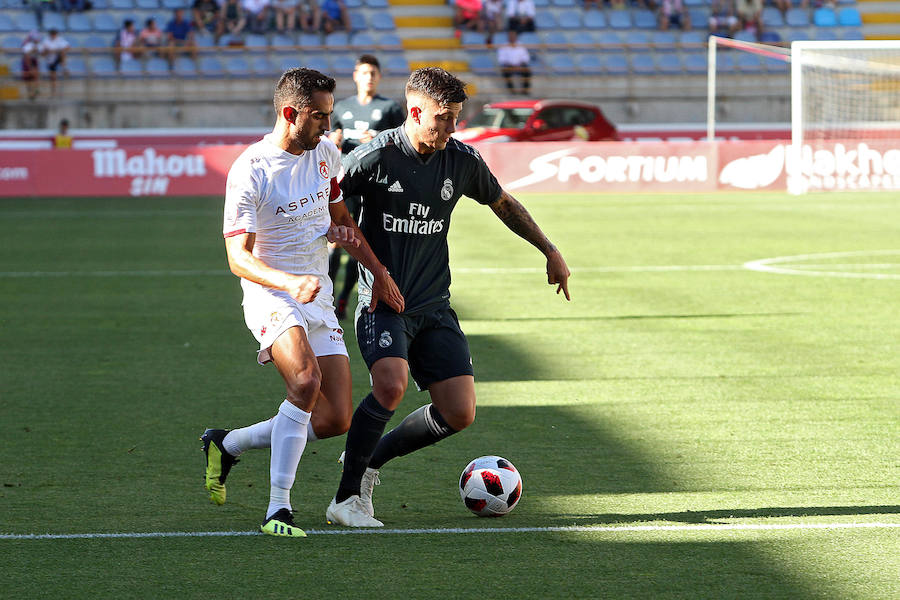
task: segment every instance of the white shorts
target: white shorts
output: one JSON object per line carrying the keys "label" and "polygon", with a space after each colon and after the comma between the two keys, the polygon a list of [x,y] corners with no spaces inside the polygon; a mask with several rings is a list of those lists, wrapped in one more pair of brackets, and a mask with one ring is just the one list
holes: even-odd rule
{"label": "white shorts", "polygon": [[243,305],[246,324],[261,346],[256,357],[260,365],[272,361],[271,348],[277,338],[291,327],[302,327],[305,331],[311,348],[316,356],[339,355],[348,356],[341,328],[329,299],[319,299],[307,304],[300,303],[284,291],[260,287],[255,290],[245,288],[245,292]]}

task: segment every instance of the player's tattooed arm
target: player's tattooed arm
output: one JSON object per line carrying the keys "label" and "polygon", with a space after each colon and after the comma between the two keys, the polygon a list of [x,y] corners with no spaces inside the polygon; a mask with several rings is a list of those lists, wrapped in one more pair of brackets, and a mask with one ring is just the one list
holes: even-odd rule
{"label": "player's tattooed arm", "polygon": [[494,212],[509,229],[539,249],[545,256],[547,260],[547,268],[548,284],[557,285],[557,294],[563,292],[567,300],[571,300],[567,284],[570,272],[560,252],[549,240],[522,204],[503,189],[499,198],[489,205]]}

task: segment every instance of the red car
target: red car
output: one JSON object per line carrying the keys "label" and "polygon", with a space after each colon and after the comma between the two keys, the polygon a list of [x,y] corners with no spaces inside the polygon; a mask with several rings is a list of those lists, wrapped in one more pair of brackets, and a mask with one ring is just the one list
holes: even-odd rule
{"label": "red car", "polygon": [[616,127],[609,122],[597,106],[579,101],[551,100],[515,100],[487,104],[480,113],[461,123],[454,137],[466,143],[482,142],[537,141],[564,141],[575,140],[598,141],[616,141],[620,139]]}

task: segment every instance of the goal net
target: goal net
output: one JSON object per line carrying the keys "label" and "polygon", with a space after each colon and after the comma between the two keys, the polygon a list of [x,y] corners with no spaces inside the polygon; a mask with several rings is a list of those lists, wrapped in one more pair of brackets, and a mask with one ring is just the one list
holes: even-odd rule
{"label": "goal net", "polygon": [[870,41],[814,41],[792,42],[791,48],[740,41],[712,36],[709,40],[707,129],[709,140],[714,139],[716,126],[716,77],[719,66],[718,49],[725,48],[731,53],[756,55],[762,59],[783,61],[790,64],[790,143],[786,153],[786,167],[789,191],[793,193],[822,190],[865,189],[900,190],[900,40]]}

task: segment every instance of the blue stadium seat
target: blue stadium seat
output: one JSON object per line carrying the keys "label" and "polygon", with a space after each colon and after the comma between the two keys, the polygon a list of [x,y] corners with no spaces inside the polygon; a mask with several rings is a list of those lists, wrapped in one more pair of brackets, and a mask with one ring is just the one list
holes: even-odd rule
{"label": "blue stadium seat", "polygon": [[179,8],[186,8],[192,4],[192,3],[187,0],[161,0],[161,6],[166,9],[173,10]]}
{"label": "blue stadium seat", "polygon": [[365,14],[363,12],[355,11],[349,11],[350,22],[350,26],[351,30],[356,31],[364,30],[368,27]]}
{"label": "blue stadium seat", "polygon": [[244,40],[244,44],[245,48],[257,51],[266,49],[268,46],[268,41],[264,35],[256,34],[247,34]]}
{"label": "blue stadium seat", "polygon": [[649,41],[657,51],[662,50],[669,50],[674,49],[678,42],[678,35],[672,31],[664,31],[658,30],[650,33]]}
{"label": "blue stadium seat", "polygon": [[833,9],[827,7],[823,7],[815,10],[813,14],[813,24],[819,27],[833,27],[838,25],[837,17]]}
{"label": "blue stadium seat", "polygon": [[370,24],[371,27],[376,30],[394,30],[396,27],[392,16],[386,12],[376,12],[371,15]]}
{"label": "blue stadium seat", "polygon": [[762,43],[777,43],[781,41],[781,37],[777,31],[769,30],[763,30],[760,34],[759,41]]}
{"label": "blue stadium seat", "polygon": [[786,41],[790,42],[799,41],[806,41],[811,40],[813,36],[811,36],[808,30],[804,28],[794,28],[789,31],[786,37]]}
{"label": "blue stadium seat", "polygon": [[753,54],[741,53],[736,60],[736,66],[739,71],[746,73],[759,73],[763,71],[763,67],[759,56]]}
{"label": "blue stadium seat", "polygon": [[323,42],[321,37],[317,34],[304,32],[299,34],[297,44],[304,48],[309,48],[321,46]]}
{"label": "blue stadium seat", "polygon": [[658,19],[655,13],[649,10],[643,9],[637,9],[633,11],[633,22],[635,27],[642,29],[656,29],[658,26]]}
{"label": "blue stadium seat", "polygon": [[250,61],[251,70],[258,75],[275,75],[280,74],[277,69],[277,68],[269,58],[265,56],[254,56]]}
{"label": "blue stadium seat", "polygon": [[[18,35],[6,35],[0,43],[0,47],[4,50],[18,50],[22,47],[23,37]],[[21,62],[19,61],[12,61],[15,62]]]}
{"label": "blue stadium seat", "polygon": [[14,22],[12,18],[6,13],[0,13],[0,32],[4,33],[9,32],[16,31],[16,27]]}
{"label": "blue stadium seat", "polygon": [[173,65],[172,72],[183,77],[193,77],[197,75],[197,67],[193,59],[187,56],[177,56]]}
{"label": "blue stadium seat", "polygon": [[616,52],[605,55],[604,60],[607,74],[612,75],[625,75],[629,74],[629,64],[626,55],[621,52]]}
{"label": "blue stadium seat", "polygon": [[402,40],[395,32],[389,32],[387,33],[382,33],[378,40],[379,49],[384,50],[389,52],[394,51],[403,51]]}
{"label": "blue stadium seat", "polygon": [[853,28],[849,28],[842,31],[839,39],[846,40],[863,40],[864,37],[860,29]]}
{"label": "blue stadium seat", "polygon": [[537,32],[533,32],[527,31],[519,34],[518,37],[518,42],[523,45],[536,45],[541,43],[541,39]]}
{"label": "blue stadium seat", "polygon": [[790,72],[790,64],[782,60],[765,57],[761,61],[764,68],[768,73],[779,73],[786,74]]}
{"label": "blue stadium seat", "polygon": [[390,75],[408,75],[410,71],[409,64],[404,55],[395,53],[388,56],[382,64],[383,70]]}
{"label": "blue stadium seat", "polygon": [[91,34],[86,37],[82,43],[82,47],[89,48],[107,48],[112,46],[112,40],[113,39],[96,34]]}
{"label": "blue stadium seat", "polygon": [[269,41],[269,47],[288,47],[297,45],[294,38],[286,34],[274,34]]}
{"label": "blue stadium seat", "polygon": [[609,26],[613,29],[629,29],[632,27],[631,12],[626,10],[615,10],[610,13],[608,18]]}
{"label": "blue stadium seat", "polygon": [[642,54],[633,54],[630,58],[630,63],[631,69],[635,74],[648,75],[655,74],[657,71],[652,55],[640,53]]}
{"label": "blue stadium seat", "polygon": [[461,32],[460,41],[461,45],[465,46],[469,46],[473,45],[478,46],[484,45],[486,41],[486,34],[482,32],[476,31],[466,30]]}
{"label": "blue stadium seat", "polygon": [[767,6],[763,8],[762,17],[762,23],[764,28],[766,29],[785,26],[784,18],[780,10],[774,6]]}
{"label": "blue stadium seat", "polygon": [[592,46],[597,43],[593,32],[584,29],[576,31],[570,32],[569,36],[569,40],[571,44],[579,46]]}
{"label": "blue stadium seat", "polygon": [[862,27],[862,21],[860,13],[855,7],[845,7],[838,10],[838,24],[841,26],[858,27]]}
{"label": "blue stadium seat", "polygon": [[585,28],[596,29],[605,29],[607,26],[607,22],[604,12],[589,10],[584,13],[583,23]]}
{"label": "blue stadium seat", "polygon": [[379,9],[388,9],[388,0],[365,0],[365,5],[370,8]]}
{"label": "blue stadium seat", "polygon": [[355,56],[349,54],[341,53],[332,57],[332,71],[339,76],[351,76],[355,68]]}
{"label": "blue stadium seat", "polygon": [[[565,8],[570,8],[576,6],[576,0],[551,0],[551,4],[556,7]],[[578,4],[580,8],[580,3],[578,3]]]}
{"label": "blue stadium seat", "polygon": [[344,5],[349,9],[354,9],[362,7],[364,3],[362,0],[345,0]]}
{"label": "blue stadium seat", "polygon": [[86,76],[88,73],[88,67],[86,61],[79,56],[70,56],[66,61],[66,69],[70,77],[79,78]]}
{"label": "blue stadium seat", "polygon": [[786,24],[791,27],[806,27],[810,25],[809,15],[806,9],[798,8],[792,8],[787,11],[785,18]]}
{"label": "blue stadium seat", "polygon": [[604,62],[599,54],[593,53],[585,53],[583,54],[576,54],[574,58],[576,67],[581,74],[588,75],[599,75],[605,72]]}
{"label": "blue stadium seat", "polygon": [[558,14],[558,27],[565,29],[578,29],[582,28],[582,14],[573,10],[564,10]]}
{"label": "blue stadium seat", "polygon": [[544,30],[554,29],[558,27],[557,19],[555,12],[548,10],[536,10],[535,22],[538,24],[538,28]]}
{"label": "blue stadium seat", "polygon": [[376,41],[374,35],[366,31],[358,31],[351,36],[350,45],[356,48],[364,48],[368,49],[376,47]]}
{"label": "blue stadium seat", "polygon": [[709,21],[709,10],[702,8],[690,8],[688,11],[691,23],[698,28],[705,27]]}
{"label": "blue stadium seat", "polygon": [[325,46],[332,49],[345,48],[350,45],[348,32],[343,31],[335,31],[326,35],[324,41]]}
{"label": "blue stadium seat", "polygon": [[200,56],[198,68],[198,72],[204,76],[211,77],[221,77],[226,73],[220,60],[216,56],[210,55]]}
{"label": "blue stadium seat", "polygon": [[[168,77],[170,74],[170,69],[168,61],[158,56],[154,56],[149,58],[144,66],[144,70],[149,76],[164,77]],[[180,57],[185,58],[189,60],[191,59],[187,57]]]}
{"label": "blue stadium seat", "polygon": [[199,48],[210,48],[215,47],[215,38],[210,35],[196,35],[194,39],[195,45]]}
{"label": "blue stadium seat", "polygon": [[707,35],[705,32],[694,30],[682,32],[680,36],[680,43],[683,45],[694,45],[701,44],[706,45],[707,41]]}
{"label": "blue stadium seat", "polygon": [[508,41],[508,36],[506,31],[499,31],[494,34],[492,42],[496,46],[506,44]]}
{"label": "blue stadium seat", "polygon": [[110,4],[109,8],[116,10],[132,11],[135,7],[133,0],[110,0]]}
{"label": "blue stadium seat", "polygon": [[489,52],[473,52],[469,61],[469,68],[471,72],[481,75],[493,75],[499,73],[499,68],[496,62],[494,54]]}
{"label": "blue stadium seat", "polygon": [[550,0],[536,0],[532,3],[534,3],[535,8],[545,8],[551,5],[551,4]]}
{"label": "blue stadium seat", "polygon": [[91,71],[95,76],[104,77],[112,77],[117,75],[117,68],[114,59],[110,55],[93,56],[89,62]]}
{"label": "blue stadium seat", "polygon": [[66,21],[64,15],[58,12],[44,12],[43,17],[43,30],[48,31],[51,29],[55,29],[62,32],[66,31],[67,27]]}
{"label": "blue stadium seat", "polygon": [[739,41],[750,42],[757,42],[757,36],[755,31],[747,30],[741,30],[734,35],[734,39]]}
{"label": "blue stadium seat", "polygon": [[597,44],[601,45],[600,51],[605,51],[618,50],[623,43],[623,35],[614,31],[599,31],[595,36],[595,40]]}
{"label": "blue stadium seat", "polygon": [[68,17],[67,30],[70,32],[91,32],[94,28],[88,13],[81,13],[71,13]]}
{"label": "blue stadium seat", "polygon": [[683,71],[682,61],[677,53],[667,52],[665,53],[659,53],[656,60],[658,73],[668,75],[680,75]]}
{"label": "blue stadium seat", "polygon": [[552,31],[541,32],[540,35],[541,42],[544,44],[556,46],[566,46],[571,42],[565,33],[561,31]]}
{"label": "blue stadium seat", "polygon": [[546,63],[548,67],[554,75],[574,75],[577,71],[575,63],[571,56],[568,54],[552,54],[547,57]]}
{"label": "blue stadium seat", "polygon": [[706,74],[708,70],[707,65],[707,57],[706,53],[700,52],[690,52],[685,54],[683,62],[685,71],[690,74]]}
{"label": "blue stadium seat", "polygon": [[229,55],[224,59],[224,69],[227,74],[236,77],[247,77],[251,72],[250,63],[242,56]]}
{"label": "blue stadium seat", "polygon": [[624,42],[632,52],[648,52],[651,50],[650,43],[650,33],[643,31],[632,30],[625,33],[624,38]]}
{"label": "blue stadium seat", "polygon": [[728,52],[722,52],[717,54],[716,61],[716,68],[718,72],[734,73],[736,70],[736,62],[733,54]]}
{"label": "blue stadium seat", "polygon": [[105,12],[99,12],[94,15],[94,30],[100,32],[116,32],[121,28],[121,24],[119,22],[111,13]]}
{"label": "blue stadium seat", "polygon": [[326,55],[317,53],[310,55],[304,55],[301,59],[302,66],[319,71],[323,73],[328,73],[331,69],[330,61]]}
{"label": "blue stadium seat", "polygon": [[135,8],[142,10],[155,10],[159,8],[159,4],[158,0],[135,0]]}
{"label": "blue stadium seat", "polygon": [[29,11],[27,12],[20,12],[14,16],[13,20],[17,31],[21,31],[26,32],[38,29],[37,21],[34,13]]}
{"label": "blue stadium seat", "polygon": [[814,39],[818,41],[835,41],[839,39],[836,31],[834,30],[837,28],[819,28],[814,33]]}
{"label": "blue stadium seat", "polygon": [[132,59],[133,60],[123,60],[119,66],[119,72],[122,76],[132,78],[143,77],[143,69],[140,61]]}

